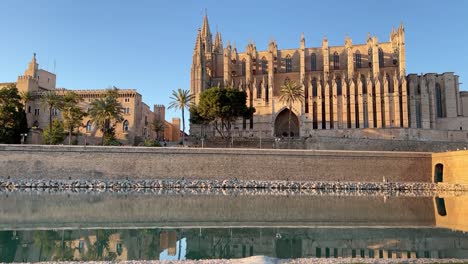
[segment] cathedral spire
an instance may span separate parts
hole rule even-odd
[[[223,49],[223,45],[221,35],[219,32],[216,32],[214,43],[214,45],[213,49],[216,51],[222,51]]]
[[[206,38],[206,37],[210,37],[211,39],[211,34],[209,26],[208,18],[207,14],[205,14],[202,27],[201,32],[202,30],[202,36]]]
[[[205,14],[201,30],[201,39],[206,53],[211,53],[212,51],[213,46],[212,45],[212,36],[209,27],[208,18],[207,14]]]

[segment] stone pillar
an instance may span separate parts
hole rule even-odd
[[[347,89],[348,87],[344,77],[341,80],[342,91],[342,95],[340,96],[341,108],[341,117],[342,115],[341,123],[341,127],[339,128],[348,128],[348,102],[347,104],[348,96]]]
[[[348,81],[349,85],[349,90],[350,92],[348,96],[349,96],[350,102],[350,115],[351,127],[349,128],[356,128],[356,122],[355,115],[356,117],[355,107],[356,105],[355,98],[356,100],[355,95],[360,93],[356,93],[355,89],[356,89],[355,83],[353,79],[351,77]]]
[[[324,86],[323,88],[325,92],[325,114],[325,119],[326,129],[330,129],[330,91],[329,80],[328,78],[324,78]]]
[[[421,98],[421,116],[422,128],[425,129],[430,129],[430,116],[429,118],[430,113],[429,104],[429,95],[427,89],[426,80],[425,76],[421,76],[420,80]]]
[[[429,102],[430,124],[430,128],[435,130],[436,126],[436,118],[437,114],[436,109],[436,104],[435,85],[435,76],[432,74],[428,74],[427,77],[427,83],[426,83],[428,88]]]
[[[364,99],[363,88],[363,83],[361,79],[359,80],[358,81],[358,101],[357,101],[359,112],[359,128],[364,128],[364,102],[363,97]]]
[[[411,128],[417,128],[416,117],[416,93],[418,80],[418,76],[416,75],[409,75],[409,78],[408,89],[410,97],[410,105],[411,117],[410,115],[411,123]],[[400,83],[402,91],[401,90],[402,96],[402,108],[403,112],[405,107],[404,103],[403,92],[404,88],[405,88],[402,83]],[[405,119],[405,115],[403,113],[403,118]]]
[[[403,78],[401,78],[402,94],[402,100],[403,118],[403,127],[407,128],[408,126],[408,103],[407,88],[406,79],[403,75]]]
[[[323,102],[322,91],[322,87],[321,83],[322,83],[319,79],[317,82],[317,96],[316,100],[317,104],[317,129],[322,129],[322,122],[324,122],[324,120],[322,120],[322,106]]]
[[[373,103],[374,105],[373,98],[373,82],[369,77],[367,80],[367,93],[366,97],[367,101],[367,106],[368,122],[368,126],[369,128],[373,128],[374,126],[374,118]]]
[[[335,129],[339,128],[338,127],[338,111],[337,106],[338,108],[338,102],[337,85],[335,77],[334,77],[331,82],[332,87],[331,92],[332,92],[330,98],[331,96],[331,101],[330,103],[332,107],[331,109],[332,109],[330,121],[331,122],[330,127],[332,127]]]
[[[399,96],[399,92],[398,90],[399,84],[397,79],[395,74],[391,80],[389,80],[393,82],[393,94],[390,95],[393,96],[393,121],[394,119],[393,127],[400,127],[400,111]]]
[[[382,127],[391,127],[390,107],[389,92],[389,84],[388,82],[384,82],[385,84],[383,88],[383,92],[384,92],[383,96],[384,104],[383,109],[384,113],[384,118],[382,123]],[[386,79],[386,76],[382,77]]]
[[[377,77],[375,81],[375,85],[376,111],[376,124],[377,124],[376,128],[381,128],[382,126],[382,110],[381,112],[382,106],[382,83],[381,83],[379,78]]]

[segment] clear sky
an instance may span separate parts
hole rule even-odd
[[[468,1],[456,0],[437,1],[419,0],[361,0],[323,1],[239,0],[235,1],[205,0],[167,1],[145,0],[131,1],[101,0],[0,0],[0,82],[16,81],[17,76],[23,73],[34,52],[37,52],[39,67],[57,73],[57,86],[72,89],[99,89],[115,86],[121,88],[136,88],[143,96],[143,100],[152,107],[155,103],[168,105],[171,90],[179,88],[189,89],[191,59],[198,28],[201,24],[205,9],[207,9],[212,35],[218,29],[222,34],[224,45],[229,39],[242,52],[249,40],[255,41],[259,50],[265,50],[271,37],[276,39],[280,48],[295,48],[299,46],[300,33],[304,32],[307,46],[319,47],[323,36],[328,37],[330,45],[343,45],[346,33],[352,38],[354,43],[364,43],[368,32],[378,37],[379,41],[388,41],[391,29],[403,22],[406,30],[406,49],[407,73],[454,72],[459,75],[462,83],[468,79]],[[181,113],[167,111],[166,120]],[[463,83],[460,88],[467,91],[468,83]]]

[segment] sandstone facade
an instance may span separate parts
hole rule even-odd
[[[174,118],[171,123],[165,120],[165,107],[162,105],[154,105],[153,112],[147,104],[143,102],[142,95],[135,89],[118,89],[119,101],[123,107],[124,122],[116,124],[115,128],[117,139],[123,143],[128,145],[137,144],[148,138],[164,138],[169,141],[179,141],[180,137],[180,119]],[[100,89],[73,90],[56,87],[56,75],[47,71],[39,69],[35,53],[32,59],[23,75],[19,76],[17,81],[16,86],[20,92],[32,92],[34,99],[26,103],[25,109],[27,114],[28,126],[32,129],[27,142],[34,144],[42,143],[42,139],[41,135],[42,129],[47,127],[49,123],[49,112],[46,106],[41,103],[41,95],[49,91],[56,91],[59,95],[63,95],[69,91],[74,91],[84,99],[80,106],[82,110],[87,111],[92,101],[105,95],[106,89]],[[80,135],[78,144],[100,144],[103,133],[93,125],[89,116],[83,119],[82,125],[79,129]],[[164,135],[157,135],[151,127],[151,123],[157,118],[164,123],[165,127]],[[59,109],[54,109],[52,118],[63,119]],[[0,88],[4,87],[12,83],[0,83]]]
[[[191,72],[191,91],[197,103],[202,92],[211,87],[232,87],[247,92],[247,105],[255,107],[256,113],[249,119],[238,120],[234,128],[241,136],[270,137],[279,137],[288,136],[288,116],[291,109],[293,118],[291,136],[306,136],[315,130],[379,128],[418,128],[444,130],[468,130],[468,117],[466,113],[468,106],[468,95],[459,92],[458,77],[452,73],[417,75],[406,76],[405,31],[403,25],[391,31],[389,42],[381,42],[374,36],[368,36],[364,44],[354,44],[351,38],[346,37],[343,46],[331,46],[326,38],[322,39],[322,47],[307,47],[303,33],[299,41],[299,48],[289,49],[278,49],[277,41],[271,40],[266,50],[257,50],[255,43],[249,43],[244,52],[240,52],[228,42],[224,48],[220,32],[216,32],[213,40],[206,15],[202,26],[197,35],[193,56]],[[305,99],[303,103],[297,101],[290,110],[279,98],[281,85],[291,80],[302,86]],[[200,135],[206,133],[199,126],[191,125],[191,134]],[[214,129],[208,129],[207,136],[216,136]]]

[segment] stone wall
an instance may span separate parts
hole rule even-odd
[[[435,179],[435,168],[438,163],[443,165],[443,183],[449,183],[468,184],[468,151],[462,150],[464,151],[458,151],[439,153],[433,153],[433,166],[432,171],[433,179]]]
[[[128,147],[50,146],[0,145],[0,177],[4,179],[9,177],[13,179],[158,179],[166,178],[207,179],[272,180],[311,181],[346,181],[381,182],[384,178],[391,182],[431,182],[432,162],[431,153],[400,152],[346,151],[231,149],[160,148]]]

